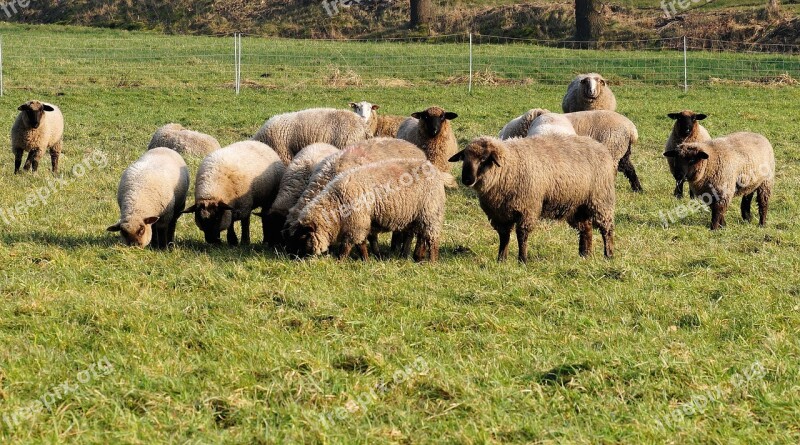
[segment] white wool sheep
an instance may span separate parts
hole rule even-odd
[[[189,155],[204,156],[220,148],[220,143],[212,136],[185,128],[181,125],[176,123],[170,123],[161,127],[154,133],[148,146],[148,150],[158,147],[166,147],[185,155]]]
[[[376,112],[381,106],[365,101],[356,103],[352,102],[349,104],[352,110],[364,119],[369,124],[370,132],[374,137],[396,137],[400,126],[407,118],[406,116],[392,115],[380,115]]]
[[[553,113],[546,113],[535,119],[531,124],[527,136],[546,135],[576,135],[575,130],[570,120],[565,115]]]
[[[331,108],[316,108],[277,115],[265,122],[252,139],[266,144],[273,148],[284,163],[288,165],[294,155],[305,147],[314,143],[328,143],[340,149],[371,137],[369,126],[365,120],[351,111]]]
[[[29,152],[23,169],[37,172],[39,161],[44,152],[49,151],[51,158],[52,169],[53,173],[58,173],[58,164],[63,145],[64,118],[59,108],[52,104],[41,102],[36,99],[23,104],[18,107],[19,113],[12,127],[11,134],[11,147],[15,157],[15,174],[19,172],[24,152]]]
[[[242,244],[250,244],[250,222],[251,212],[256,208],[269,209],[277,193],[285,167],[276,153],[268,146],[257,141],[241,141],[215,151],[203,159],[197,172],[195,186],[195,203],[183,213],[194,213],[197,226],[203,231],[207,242],[214,244],[220,244],[220,231],[227,230],[228,245],[238,245],[238,240],[233,226],[234,221],[241,221],[242,234],[241,239]],[[265,242],[271,242],[269,227],[263,225]]]
[[[546,109],[536,108],[528,111],[520,116],[511,120],[503,127],[498,136],[499,138],[504,140],[516,137],[525,137],[528,135],[530,126],[535,119],[544,114],[551,112]]]
[[[598,110],[604,110],[615,111],[617,106],[616,99],[607,82],[600,74],[595,73],[579,74],[569,85],[562,102],[562,109],[564,113],[569,113],[581,111]]]
[[[159,147],[148,151],[124,171],[118,187],[117,201],[120,209],[120,220],[106,230],[113,232],[119,232],[127,244],[142,247],[152,244],[155,248],[164,249],[174,242],[176,224],[184,207],[189,186],[189,174],[186,164],[179,153],[164,147]]]

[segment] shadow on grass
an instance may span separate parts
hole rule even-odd
[[[564,385],[569,384],[572,380],[579,372],[591,370],[591,365],[585,362],[578,364],[571,364],[561,365],[554,368],[541,374],[538,380],[540,384],[549,385]]]
[[[110,236],[106,234],[90,235],[66,235],[49,232],[34,231],[29,233],[20,234],[14,233],[7,233],[0,235],[0,240],[3,244],[12,245],[22,243],[35,243],[56,246],[68,249],[73,249],[87,247],[110,247],[119,242],[118,237]]]

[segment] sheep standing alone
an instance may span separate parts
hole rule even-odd
[[[396,138],[400,126],[407,118],[406,116],[392,115],[380,115],[376,113],[380,106],[366,101],[355,103],[352,102],[349,104],[352,110],[364,119],[369,124],[370,132],[374,137],[389,137]]]
[[[394,159],[351,169],[342,173],[332,180],[318,196],[305,207],[298,220],[298,227],[294,236],[302,254],[318,255],[325,252],[333,243],[342,243],[340,258],[347,258],[353,246],[358,246],[362,259],[368,259],[367,239],[371,234],[384,231],[410,232],[419,237],[413,258],[417,261],[424,260],[427,251],[432,262],[438,260],[439,238],[444,218],[445,201],[444,174],[428,161],[411,159]]]
[[[520,262],[527,262],[527,237],[539,218],[564,220],[579,231],[579,252],[582,257],[588,255],[592,247],[592,226],[597,226],[603,236],[605,257],[611,257],[613,253],[613,241],[615,198],[614,179],[616,164],[604,146],[587,137],[554,135],[504,140],[488,137],[480,137],[469,143],[466,148],[451,158],[452,162],[463,161],[462,182],[477,192],[481,206],[500,239],[498,261],[507,259],[511,230],[516,226]]]
[[[527,137],[531,124],[540,116],[550,112],[549,110],[538,108],[527,111],[527,112],[508,122],[501,130],[498,137],[503,140],[518,137]]]
[[[185,128],[181,125],[176,123],[170,123],[161,127],[154,133],[148,146],[148,150],[158,147],[164,147],[172,149],[181,154],[188,155],[204,156],[220,148],[220,143],[212,136]]]
[[[664,156],[674,158],[676,167],[684,179],[688,181],[691,191],[706,204],[710,205],[712,216],[710,230],[715,230],[725,225],[725,213],[734,196],[743,196],[741,204],[741,216],[746,221],[751,221],[751,201],[756,192],[761,227],[766,224],[768,205],[774,181],[775,169],[775,160],[772,146],[766,138],[758,133],[740,132],[707,141],[685,143],[676,148],[665,152]]]
[[[352,144],[371,137],[367,122],[356,114],[348,110],[344,110],[328,108],[317,108],[277,115],[265,122],[252,139],[266,144],[273,148],[286,166],[296,153],[305,147],[314,143],[328,143],[340,149]]]
[[[567,115],[552,113],[547,113],[540,116],[533,121],[526,136],[547,135],[577,135],[571,121],[565,116]]]
[[[697,114],[688,109],[678,113],[671,113],[667,116],[676,121],[665,146],[665,152],[676,150],[682,143],[689,142],[698,142],[712,140],[708,131],[698,122],[708,117],[704,114]],[[676,185],[673,193],[676,198],[681,199],[683,196],[683,185],[685,180],[676,165],[675,157],[667,157],[668,166],[672,175],[676,182]]]
[[[168,148],[160,147],[148,151],[124,171],[118,187],[117,199],[121,215],[119,221],[106,229],[111,232],[120,232],[126,244],[144,247],[152,243],[156,248],[163,249],[173,243],[177,221],[184,207],[189,186],[189,174],[186,164],[180,154]]]
[[[63,145],[64,118],[59,108],[52,104],[41,102],[35,99],[18,106],[19,113],[12,127],[11,134],[11,147],[15,157],[15,174],[19,172],[24,152],[29,152],[23,169],[37,172],[39,161],[45,150],[49,150],[53,173],[58,173],[58,164]]]
[[[458,150],[457,141],[450,122],[458,117],[456,113],[448,112],[436,105],[423,111],[413,113],[399,128],[397,138],[411,142],[423,150],[428,160],[432,163],[442,172],[450,172],[450,167],[447,160]]]
[[[600,74],[593,73],[577,75],[569,85],[566,93],[562,101],[562,109],[564,113],[569,113],[581,111],[598,110],[603,110],[616,111],[616,99],[607,82]]]
[[[195,203],[183,213],[195,213],[195,223],[204,232],[206,243],[220,244],[220,231],[227,230],[228,245],[237,245],[238,241],[234,228],[234,221],[241,221],[242,234],[241,239],[242,244],[250,244],[250,218],[252,210],[258,208],[269,209],[276,195],[285,167],[276,153],[268,146],[257,141],[241,141],[215,151],[203,159],[197,172],[195,186]],[[270,228],[265,224],[263,228],[265,242],[270,241]]]
[[[624,116],[612,111],[596,110],[570,113],[562,115],[571,123],[577,135],[590,137],[606,146],[609,150],[613,159],[617,162],[618,171],[622,172],[629,181],[633,191],[639,192],[643,190],[631,160],[632,147],[638,140],[638,132],[636,126]]]

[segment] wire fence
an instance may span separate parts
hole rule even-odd
[[[134,35],[121,37],[67,36],[52,40],[58,44],[49,46],[19,33],[0,37],[0,89],[143,88],[225,88],[238,93],[246,89],[325,87],[402,87],[431,84],[462,85],[466,88],[501,85],[563,84],[580,72],[600,72],[616,85],[657,85],[683,88],[716,82],[795,84],[800,77],[800,45],[758,45],[683,37],[646,40],[605,42],[564,42],[519,39],[482,35],[447,35],[434,37],[373,40],[304,40],[264,38],[252,36],[184,36]]]

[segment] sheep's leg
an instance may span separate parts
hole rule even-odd
[[[391,252],[400,252],[404,247],[402,243],[403,242],[404,234],[403,232],[392,232],[391,243],[390,248]]]
[[[613,231],[614,233],[613,226],[599,225],[599,230],[603,239],[604,247],[604,256],[607,258],[611,258],[613,255],[614,246]]]
[[[751,193],[743,196],[741,203],[741,215],[743,220],[749,222],[752,220],[751,209],[751,205],[754,194],[755,193]]]
[[[685,181],[681,179],[682,180],[676,180],[676,184],[675,188],[673,192],[674,197],[680,200],[681,199],[683,198],[683,191],[684,183]]]
[[[512,225],[497,227],[496,229],[498,233],[500,242],[499,246],[498,255],[498,262],[501,262],[507,259],[509,247]]]
[[[165,226],[167,227],[157,229],[157,231],[159,235],[159,248],[162,249],[167,249],[169,244],[169,226]]]
[[[362,242],[364,243],[359,244],[359,254],[362,261],[367,261],[369,258],[369,252],[368,243],[366,242]]]
[[[408,231],[400,234],[401,241],[400,243],[402,248],[401,257],[404,258],[408,258],[411,254],[411,248],[414,238],[414,231]]]
[[[235,230],[233,221],[230,226],[227,230],[227,234],[226,235],[227,241],[230,246],[238,246],[239,243]]]
[[[431,240],[430,254],[429,254],[431,263],[432,262],[434,262],[438,261],[439,257],[439,243],[438,239],[436,240]]]
[[[250,216],[247,216],[241,219],[241,245],[250,245]]]
[[[378,242],[378,234],[376,233],[370,233],[368,236],[369,247],[372,252],[376,257],[380,257],[380,250]],[[394,232],[392,236],[394,237]]]
[[[518,256],[519,262],[523,263],[527,263],[528,251],[528,247],[527,243],[529,231],[518,224],[516,228],[516,232],[518,244]]]
[[[175,241],[175,235],[178,218],[176,217],[171,220],[168,227],[167,232],[167,247],[170,245],[174,245]]]
[[[150,247],[154,249],[158,249],[160,247],[159,238],[159,232],[155,227],[151,227],[152,233],[151,239],[149,245]]]
[[[635,192],[642,192],[643,190],[638,178],[635,168],[632,163],[630,158],[631,154],[630,147],[625,155],[620,159],[618,166],[618,170],[622,172],[629,181],[632,189]]]
[[[577,227],[579,234],[579,255],[582,257],[586,257],[590,255],[592,250],[593,239],[593,235],[592,231],[593,225],[591,220],[586,220],[578,222]]]
[[[426,240],[422,237],[418,237],[416,246],[413,257],[415,262],[420,262],[424,260],[426,256],[427,252],[427,244]]]
[[[22,158],[24,153],[25,152],[21,149],[14,148],[15,162],[14,174],[18,174],[19,173],[20,167],[22,163]]]
[[[23,168],[26,171],[33,169],[34,172],[38,169],[38,161],[35,159],[38,158],[38,154],[39,150],[32,150],[29,152]]]
[[[768,205],[771,193],[771,183],[765,183],[760,186],[757,190],[757,203],[759,211],[759,226],[766,226],[767,219]]]
[[[711,204],[712,220],[710,230],[717,230],[724,226],[725,224],[724,216],[727,209],[727,202],[718,201]]]
[[[59,173],[58,172],[59,160],[60,154],[60,150],[55,148],[51,148],[50,151],[51,162],[52,172],[55,174]]]
[[[343,242],[340,248],[339,254],[338,255],[338,259],[340,260],[344,260],[348,258],[349,258],[353,245],[352,243],[348,242]]]

